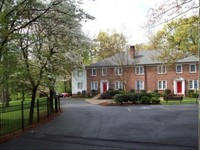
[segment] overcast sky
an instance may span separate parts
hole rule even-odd
[[[121,32],[127,37],[128,41],[128,43],[134,45],[138,43],[144,42],[148,39],[145,38],[145,31],[141,29],[141,27],[147,19],[146,17],[148,9],[156,5],[164,1],[162,0],[94,0],[96,1],[90,0],[84,0],[84,5],[83,3],[82,7],[86,12],[95,17],[95,20],[87,22],[83,24],[83,29],[86,34],[91,38],[95,38],[101,30],[105,31],[109,29],[110,30],[114,30],[117,32]]]

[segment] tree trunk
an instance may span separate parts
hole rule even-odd
[[[32,90],[32,96],[30,109],[29,116],[29,125],[33,124],[34,108],[35,104],[35,100],[37,89],[37,87],[34,87]]]
[[[49,92],[50,96],[49,103],[50,106],[49,107],[50,114],[52,114],[54,111],[53,106],[53,102],[55,91],[52,87],[49,87]]]

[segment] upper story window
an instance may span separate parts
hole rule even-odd
[[[115,84],[115,89],[118,90],[119,89],[123,89],[123,82],[121,81],[116,81]]]
[[[92,72],[92,76],[97,76],[97,69],[93,69],[91,70]]]
[[[191,64],[190,63],[189,68],[190,73],[196,73],[197,72],[196,68],[196,64]]]
[[[182,73],[182,66],[183,65],[180,64],[176,65],[176,73]]]
[[[107,69],[106,68],[102,68],[102,76],[107,76]]]
[[[197,89],[198,89],[198,83],[199,85],[198,80],[189,80],[189,89],[194,89],[192,90]]]
[[[144,73],[144,66],[136,66],[135,69],[135,73],[138,75],[143,75]]]
[[[158,88],[159,90],[163,90],[167,89],[167,81],[163,80],[162,81],[158,81]]]
[[[165,74],[166,72],[166,66],[164,65],[159,65],[157,68],[157,73],[160,74]]]
[[[83,71],[82,70],[78,70],[77,73],[78,77],[81,77],[83,75]]]
[[[122,71],[123,72],[121,67],[117,68],[115,68],[115,75],[122,75]]]

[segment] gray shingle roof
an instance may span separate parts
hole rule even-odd
[[[130,65],[151,65],[163,63],[159,61],[153,59],[153,56],[158,55],[159,55],[158,51],[154,50],[148,50],[150,51],[144,50],[143,50],[136,53],[136,57],[135,58],[131,58],[129,54],[129,52],[124,52],[117,54],[113,56],[97,62],[88,66],[89,68],[96,67],[106,67],[113,66]],[[181,63],[191,63],[198,62],[199,60],[199,58],[194,56],[190,56],[183,59],[181,59],[178,61],[176,62]]]

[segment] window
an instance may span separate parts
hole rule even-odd
[[[137,80],[136,82],[136,86],[135,84],[137,90],[144,90],[144,81]]]
[[[107,74],[107,69],[106,68],[102,68],[102,76],[106,76]]]
[[[194,91],[194,89],[198,89],[198,80],[189,80],[189,89],[193,89]]]
[[[182,65],[178,64],[180,65],[176,65],[176,73],[182,73]]]
[[[122,75],[122,68],[115,68],[115,74],[118,75]]]
[[[158,74],[165,74],[166,72],[166,66],[165,65],[161,65],[157,67],[157,70]]]
[[[81,77],[83,73],[82,70],[79,70],[77,71],[78,77]]]
[[[196,64],[190,64],[189,69],[191,74],[192,73],[196,73]]]
[[[78,89],[82,89],[83,87],[83,83],[82,82],[78,82]]]
[[[97,74],[97,69],[92,69],[92,76],[96,76]]]
[[[119,89],[123,89],[123,85],[122,81],[116,81],[115,84],[115,89],[118,90]]]
[[[167,89],[167,81],[163,80],[164,81],[158,81],[158,88],[159,90],[163,90]]]
[[[91,84],[91,90],[97,90],[98,88],[98,82],[96,81],[92,81]]]
[[[144,67],[142,66],[136,66],[135,71],[136,74],[139,75],[143,75],[144,73]]]

